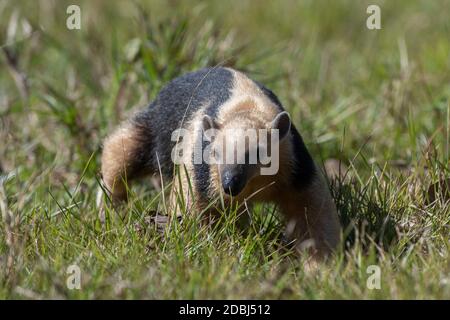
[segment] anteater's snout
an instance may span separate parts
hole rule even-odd
[[[223,191],[227,194],[233,196],[237,196],[244,188],[246,184],[246,178],[245,171],[239,167],[232,170],[225,170],[222,175],[222,183]]]

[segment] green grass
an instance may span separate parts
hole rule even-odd
[[[0,10],[0,72],[0,294],[0,298],[262,298],[310,299],[335,298],[450,299],[450,196],[441,182],[449,178],[450,60],[450,1],[376,1],[271,1],[195,2],[169,1],[138,2],[80,1],[83,29],[72,32],[65,27],[67,1],[2,1]],[[282,223],[269,205],[255,208],[248,231],[241,232],[231,211],[216,228],[202,227],[195,216],[172,222],[163,235],[147,222],[151,212],[162,208],[162,197],[145,182],[133,188],[130,202],[117,213],[107,207],[105,220],[100,219],[96,201],[101,141],[123,119],[148,104],[166,82],[184,72],[219,63],[245,71],[274,90],[288,110],[318,164],[330,158],[338,159],[349,168],[347,177],[329,181],[344,230],[345,243],[332,261],[313,272],[304,271],[304,262],[281,243]],[[374,32],[365,27],[367,5],[375,3],[381,5],[382,29]],[[81,268],[82,290],[68,290],[66,268],[74,263]],[[369,290],[366,285],[368,265],[381,267],[381,290]]]

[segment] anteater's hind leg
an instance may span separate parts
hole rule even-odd
[[[101,164],[102,177],[106,187],[110,193],[113,201],[123,200],[127,200],[127,187],[133,179],[152,173],[150,157],[152,153],[151,138],[151,134],[150,130],[140,118],[136,117],[131,121],[127,122],[120,127],[107,138],[104,143]]]

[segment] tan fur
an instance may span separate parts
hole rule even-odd
[[[101,168],[103,180],[109,192],[111,193],[113,200],[122,200],[126,199],[126,188],[125,183],[127,180],[127,176],[133,168],[132,168],[136,151],[138,147],[138,132],[130,123],[126,123],[107,138],[104,143],[102,156],[101,160],[102,166]]]
[[[287,221],[287,234],[290,239],[296,240],[296,247],[301,250],[307,250],[318,258],[323,257],[334,250],[339,242],[340,234],[340,228],[335,205],[328,190],[327,186],[321,177],[317,177],[309,188],[301,192],[284,192],[279,194],[279,202],[281,210]]]
[[[231,97],[220,109],[218,116],[219,122],[226,122],[227,118],[235,112],[240,111],[247,108],[252,114],[256,114],[261,117],[262,120],[268,123],[276,116],[278,112],[277,109],[270,100],[255,83],[244,74],[233,69],[227,69],[234,74],[234,84]],[[245,102],[249,102],[251,103],[246,106]],[[246,107],[251,106],[251,109]]]

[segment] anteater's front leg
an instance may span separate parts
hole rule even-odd
[[[200,221],[206,225],[210,224],[217,220],[220,216],[219,212],[214,201],[206,199],[198,190],[197,182],[193,179],[194,171],[190,165],[181,165],[176,168],[171,188],[169,203],[169,214],[173,215],[174,214],[178,217],[183,217],[188,214],[195,214],[201,217]]]
[[[287,223],[286,232],[289,240],[295,240],[296,248],[307,251],[312,254],[314,258],[321,259],[327,256],[337,248],[340,238],[340,226],[335,205],[333,201],[328,188],[323,178],[318,175],[313,179],[310,185],[302,190],[295,190],[295,186],[289,189],[293,192],[285,192],[285,194],[280,196],[280,200],[279,204]]]
[[[130,181],[146,174],[150,173],[149,160],[152,151],[150,131],[140,119],[140,117],[136,117],[131,121],[127,122],[117,129],[105,140],[102,153],[101,164],[102,177],[107,189],[110,193],[113,201],[126,200],[127,196],[127,192],[126,188]]]
[[[170,214],[174,214],[178,217],[182,217],[193,209],[194,199],[193,200],[194,187],[191,182],[192,180],[189,176],[189,170],[184,164],[176,167],[171,187],[170,189],[169,204],[168,210]]]

